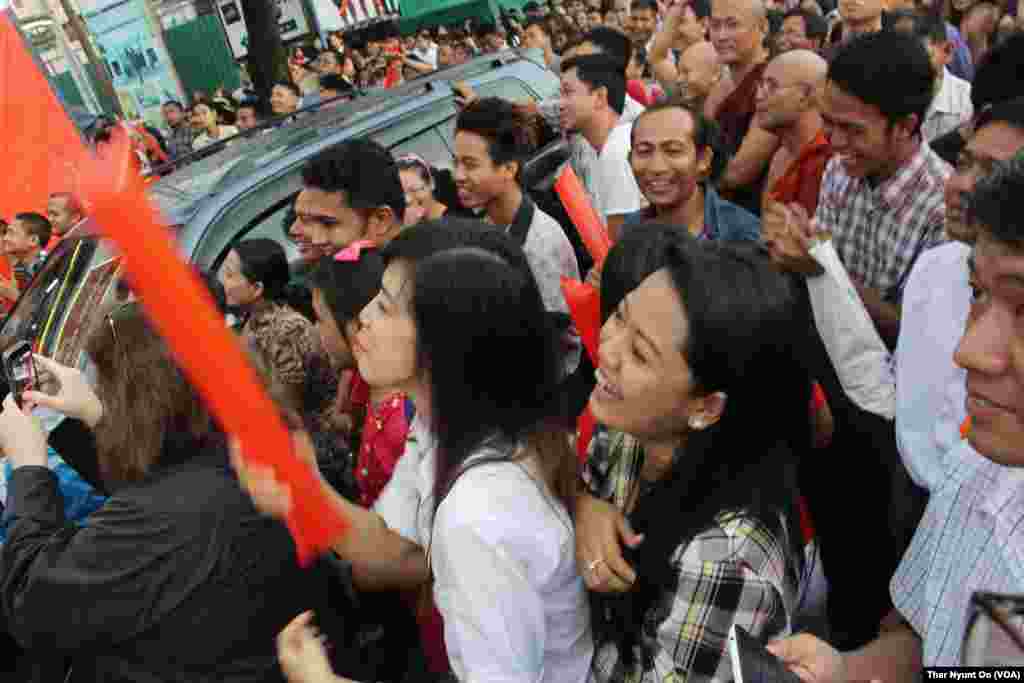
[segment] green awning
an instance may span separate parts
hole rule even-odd
[[[478,22],[498,24],[501,9],[520,9],[529,0],[401,0],[399,25],[402,33],[407,34],[421,28],[427,28],[439,25],[449,25],[462,22],[469,18]]]

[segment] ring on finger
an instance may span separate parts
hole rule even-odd
[[[604,563],[604,559],[598,558],[589,563],[586,568],[587,572],[594,572],[598,566]]]

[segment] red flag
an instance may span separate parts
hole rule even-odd
[[[590,203],[582,184],[570,166],[566,165],[555,184],[555,189],[569,216],[576,228],[584,244],[594,260],[595,266],[600,266],[611,247],[611,241],[602,221]]]
[[[0,15],[0,135],[4,136],[3,152],[9,161],[6,165],[4,182],[0,186],[0,215],[9,220],[14,213],[32,211],[45,214],[49,194],[56,192],[69,192],[77,194],[76,170],[84,152],[80,135],[62,107],[56,102],[49,86],[7,11]],[[45,101],[53,101],[54,107],[44,106]]]
[[[21,144],[19,162],[34,164],[54,154],[75,160],[80,194],[86,199],[89,215],[122,252],[129,269],[129,277],[156,329],[167,341],[178,362],[224,429],[239,438],[247,461],[272,467],[277,478],[291,487],[294,502],[288,525],[296,542],[300,562],[305,565],[344,534],[348,523],[328,501],[313,470],[294,454],[290,434],[234,336],[228,331],[214,306],[211,296],[194,271],[179,259],[172,234],[144,193],[142,177],[134,170],[131,143],[126,134],[117,135],[100,156],[89,154],[76,134],[33,138],[35,146],[19,143],[24,131],[6,124],[0,130],[6,150]],[[57,131],[66,131],[71,125],[42,74],[28,56],[7,14],[0,16],[0,35],[4,35],[3,92],[7,97],[0,104],[5,113],[17,107],[55,125]],[[7,99],[17,92],[17,103]]]

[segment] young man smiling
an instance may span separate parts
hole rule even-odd
[[[302,171],[303,188],[296,198],[294,207],[296,219],[289,229],[289,236],[297,246],[303,261],[313,261],[323,255],[332,255],[357,240],[368,239],[383,247],[401,231],[406,207],[405,197],[397,166],[388,151],[376,143],[368,140],[353,140],[341,143],[325,150],[312,159]]]

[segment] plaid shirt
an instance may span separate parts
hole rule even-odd
[[[866,179],[849,177],[840,158],[834,156],[827,165],[823,178],[815,219],[820,229],[831,231],[833,244],[852,279],[867,287],[879,290],[887,301],[899,301],[910,270],[920,253],[944,241],[944,184],[953,169],[938,157],[926,143],[921,143],[918,152],[893,176],[874,187]]]
[[[959,666],[969,602],[972,593],[981,590],[1002,593],[1024,593],[1024,469],[999,465],[980,455],[965,440],[935,465],[944,470],[945,478],[932,487],[926,511],[890,585],[894,605],[922,638],[924,666]]]
[[[675,683],[681,681],[732,681],[731,661],[726,651],[727,634],[734,623],[761,639],[790,635],[798,594],[797,569],[782,524],[769,526],[755,518],[723,512],[712,526],[678,547],[670,560],[679,572],[674,593],[666,594],[645,617],[636,657],[639,670],[627,671],[613,642],[600,645],[593,662],[598,683]],[[632,437],[617,432],[599,431],[593,439],[583,477],[594,495],[623,508],[640,473],[643,457],[642,447]]]

